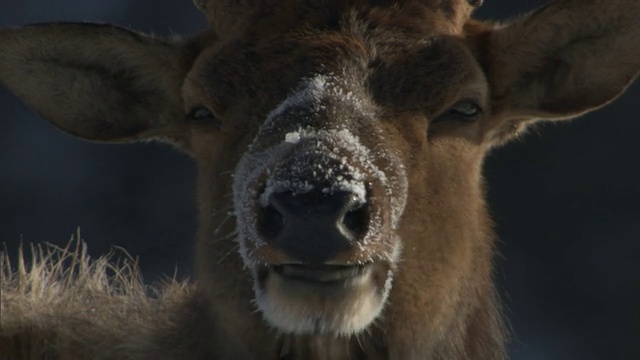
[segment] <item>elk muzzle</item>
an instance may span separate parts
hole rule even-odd
[[[294,95],[270,114],[251,145],[238,164],[234,178],[234,203],[237,221],[240,252],[253,277],[257,305],[267,322],[281,331],[302,334],[317,333],[344,335],[356,333],[367,327],[380,313],[390,290],[393,272],[401,248],[396,229],[406,201],[406,177],[403,166],[391,146],[385,146],[385,137],[371,118],[355,111],[358,107],[336,96],[327,100],[327,105],[317,104],[334,95],[323,82],[316,81],[300,94]],[[335,105],[335,115],[328,117],[318,109],[325,109]]]

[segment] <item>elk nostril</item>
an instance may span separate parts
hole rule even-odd
[[[277,237],[282,231],[285,225],[285,218],[273,205],[269,205],[264,208],[262,221],[261,222],[261,231],[263,235],[268,239],[273,239]]]
[[[354,240],[358,240],[366,233],[369,220],[369,213],[366,206],[362,205],[356,208],[346,212],[342,220],[342,224],[351,234]]]

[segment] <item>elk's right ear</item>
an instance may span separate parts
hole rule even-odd
[[[166,135],[174,131],[178,122],[184,118],[181,90],[182,84],[190,65],[189,56],[178,41],[168,41],[142,35],[116,26],[75,23],[49,23],[18,28],[0,29],[0,82],[56,126],[66,132],[85,139],[105,141],[122,141]]]

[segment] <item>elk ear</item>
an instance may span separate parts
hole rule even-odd
[[[468,30],[476,35],[478,56],[486,72],[494,104],[492,118],[486,128],[488,141],[499,141],[509,137],[524,125],[538,119],[568,119],[605,105],[621,94],[640,73],[640,0],[563,0],[552,2],[546,6],[508,24],[489,27],[485,24],[469,24]]]
[[[52,123],[64,131],[84,139],[107,141],[122,141],[168,134],[183,117],[181,88],[187,69],[186,57],[178,43],[141,35],[125,29],[109,25],[65,23],[49,23],[18,28],[0,29],[0,82]]]

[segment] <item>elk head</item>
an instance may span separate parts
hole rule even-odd
[[[214,29],[185,40],[167,40],[144,36],[122,28],[83,24],[47,24],[0,31],[0,81],[57,126],[78,137],[101,141],[156,139],[170,142],[194,156],[198,169],[200,223],[196,254],[199,286],[211,305],[211,322],[238,330],[216,335],[219,348],[247,349],[246,340],[270,336],[262,322],[256,320],[255,305],[267,324],[283,333],[347,336],[379,328],[389,352],[405,359],[475,330],[476,338],[456,347],[459,352],[502,346],[490,272],[493,237],[483,201],[481,166],[484,153],[538,119],[568,119],[611,102],[637,77],[640,67],[640,5],[637,0],[560,0],[502,26],[474,21],[469,16],[479,1],[393,0],[200,1],[195,2],[206,14]]]

